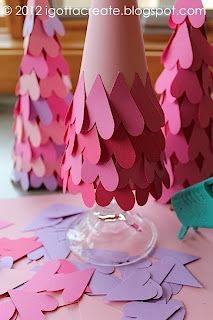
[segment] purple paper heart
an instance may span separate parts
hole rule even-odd
[[[174,267],[176,263],[175,263],[174,259],[169,257],[166,257],[154,263],[148,270],[151,274],[151,278],[156,282],[160,284],[161,284],[171,271]]]
[[[43,27],[46,33],[49,37],[53,37],[55,34],[56,31],[59,35],[64,36],[65,34],[65,33],[64,29],[63,24],[58,17],[49,17],[49,18],[43,21]]]
[[[4,256],[6,257],[1,257],[0,260],[0,269],[2,268],[11,269],[13,265],[14,262],[12,257],[8,256]]]
[[[41,177],[36,176],[33,172],[30,176],[30,184],[33,188],[38,189],[42,187],[42,185],[44,185],[48,191],[53,192],[57,190],[58,186],[58,182],[55,176]]]
[[[39,100],[35,101],[31,101],[32,107],[42,123],[47,126],[51,124],[53,120],[53,115],[49,106],[49,105],[45,99],[40,98]]]
[[[133,300],[144,301],[149,300],[153,298],[158,295],[158,292],[155,285],[151,281],[149,285],[148,282],[150,278],[150,273],[144,269],[145,270],[138,270],[131,274],[129,278],[125,279],[117,286],[108,293],[106,298],[110,301],[135,301]]]
[[[24,38],[30,35],[32,32],[34,25],[34,18],[35,20],[34,14],[29,14],[31,15],[27,15],[24,22],[23,31],[23,36]]]
[[[11,178],[14,183],[20,183],[22,188],[24,191],[28,191],[30,186],[29,180],[29,176],[28,175],[26,172],[18,171],[15,167],[12,174],[12,177]]]
[[[116,276],[108,275],[104,274],[97,271],[96,270],[89,284],[89,288],[90,288],[92,292],[90,295],[106,295],[114,288],[119,284],[121,283],[121,281],[120,279],[115,277]]]

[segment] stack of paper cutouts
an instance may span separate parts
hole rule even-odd
[[[175,192],[212,176],[213,174],[213,157],[212,140],[213,118],[213,101],[211,96],[213,89],[213,81],[212,72],[209,67],[213,67],[213,48],[208,41],[206,35],[204,26],[205,20],[205,13],[201,0],[195,0],[185,1],[183,0],[177,0],[175,6],[175,11],[170,20],[170,26],[174,31],[169,43],[164,52],[162,58],[162,62],[165,67],[156,84],[156,90],[161,96],[160,101],[165,114],[166,122],[165,130],[166,146],[167,169],[170,175],[171,184],[171,188],[163,191],[162,202],[167,202]],[[193,8],[195,14],[191,15],[178,14],[183,7],[185,14],[189,8]]]
[[[135,15],[126,16],[122,14],[125,5],[137,7],[137,1],[111,1],[97,0],[92,2],[92,7],[99,9],[108,6],[119,8],[121,15],[91,15],[89,21],[80,75],[75,95],[66,119],[68,126],[66,134],[66,153],[63,160],[62,173],[64,185],[64,190],[68,189],[71,194],[81,193],[85,204],[90,208],[95,202],[101,206],[108,206],[114,198],[122,209],[131,210],[135,203],[135,197],[138,204],[142,206],[146,203],[150,193],[156,199],[160,199],[162,192],[162,185],[169,187],[169,178],[164,165],[164,155],[165,141],[161,128],[164,124],[164,116],[153,91],[147,67],[139,17]]]
[[[16,90],[18,98],[15,108],[14,115],[14,126],[15,142],[13,152],[14,167],[13,180],[20,183],[23,189],[46,187],[45,188],[52,191],[61,185],[60,170],[61,159],[65,148],[64,143],[65,126],[64,121],[67,110],[72,100],[72,96],[70,92],[71,84],[69,76],[69,67],[61,52],[61,46],[56,34],[64,35],[64,29],[62,23],[57,17],[53,18],[46,16],[46,7],[48,8],[48,0],[28,1],[29,13],[25,20],[23,32],[24,40],[24,53],[20,67],[20,75]]]

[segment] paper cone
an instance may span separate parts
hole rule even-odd
[[[82,73],[84,70],[86,93],[89,93],[96,77],[99,73],[101,76],[107,91],[111,90],[118,73],[119,72],[123,73],[130,89],[137,71],[145,85],[147,70],[143,39],[141,29],[140,20],[139,16],[133,15],[126,16],[121,14],[117,15],[92,15],[89,20],[81,69]],[[108,11],[110,7],[113,9],[118,8],[122,14],[123,13],[126,5],[129,8],[137,8],[137,0],[131,0],[127,1],[123,0],[92,0],[92,9],[98,8],[96,9],[106,8]]]

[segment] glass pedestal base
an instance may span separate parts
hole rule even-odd
[[[112,203],[107,207],[103,208],[98,206],[85,213],[80,222],[73,229],[69,229],[67,236],[72,252],[82,260],[87,263],[104,266],[117,266],[126,265],[137,262],[148,255],[155,246],[157,238],[157,231],[155,225],[146,218],[141,217],[136,211],[125,212],[120,209],[116,203]]]

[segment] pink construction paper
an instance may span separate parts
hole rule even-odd
[[[11,320],[11,318],[12,318],[14,314],[16,309],[12,301],[10,300],[9,300],[2,302],[0,305],[0,316],[1,320]]]
[[[204,157],[208,157],[211,153],[210,143],[209,142],[209,138],[206,132],[200,128],[196,126],[195,126],[192,132],[191,137],[189,143],[189,156],[190,160],[195,160],[199,154],[199,153],[203,155]]]
[[[45,34],[43,30],[42,23],[39,19],[36,19],[35,22],[34,27],[34,31],[31,35],[29,42],[29,53],[35,56],[39,56],[42,52],[44,50],[48,55],[52,57],[56,57],[59,53],[60,46],[59,45],[55,38],[49,37]]]
[[[29,74],[34,70],[36,74],[40,79],[44,79],[48,74],[48,67],[43,55],[36,57],[29,55],[24,55],[22,59],[21,66],[20,65],[21,71],[25,74]]]
[[[46,294],[42,293],[33,293],[27,292],[20,290],[14,290],[9,292],[9,294],[14,304],[15,305],[22,320],[44,320],[45,318],[43,312],[48,311],[52,311],[58,308],[58,302],[52,297]]]
[[[52,261],[46,262],[32,278],[31,280],[27,282],[23,287],[22,285],[22,290],[26,292],[31,292],[36,293],[44,291],[47,291],[48,283],[56,273],[59,269],[61,265],[60,261],[59,261],[55,260],[57,261]]]
[[[186,22],[182,23],[177,29],[176,33],[172,40],[169,43],[168,47],[166,48],[162,57],[162,61],[166,68],[169,69],[173,69],[178,63],[182,69],[188,69],[192,66],[193,60],[193,52],[191,42],[189,35],[188,27]]]
[[[99,300],[94,300],[94,298],[89,297],[86,295],[84,295],[80,303],[79,304],[79,308],[81,320],[97,320],[104,319],[102,320],[109,319],[121,319],[122,315],[122,312],[114,307],[111,306],[103,301]]]
[[[112,114],[111,108],[109,102],[101,77],[98,75],[90,92],[87,98],[86,103],[89,117],[90,125],[90,130],[96,123],[97,129],[101,137],[106,140],[111,138],[114,132],[115,127],[114,126],[114,120]]]
[[[58,274],[53,276],[47,284],[47,290],[50,291],[59,291],[63,290],[62,295],[65,303],[69,303],[71,304],[77,302],[82,296],[95,270],[93,269],[89,269],[81,271],[73,272],[69,274]]]
[[[175,3],[175,10],[173,16],[172,14],[172,19],[175,24],[182,24],[185,20],[187,17],[194,28],[200,28],[204,23],[206,18],[205,13],[205,11],[203,10],[198,14],[188,14],[188,10],[192,8],[193,10],[203,9],[203,5],[201,0],[187,0],[187,2],[183,0],[177,0]],[[186,10],[180,14],[180,10],[184,8]]]
[[[34,273],[30,271],[18,269],[0,269],[0,275],[1,279],[0,288],[0,295],[2,295],[15,288],[16,288],[26,282],[33,277]]]
[[[142,134],[144,127],[144,119],[142,114],[139,108],[135,102],[131,94],[123,74],[119,73],[117,77],[114,85],[111,92],[110,97],[110,102],[112,107],[113,113],[115,110],[118,123],[122,123],[127,132],[132,136],[138,136]]]
[[[57,57],[53,57],[47,56],[47,60],[48,72],[49,76],[54,76],[58,71],[63,75],[69,75],[69,66],[67,62],[63,56],[64,55],[59,54]]]
[[[67,101],[62,98],[58,96],[53,92],[48,98],[47,100],[50,107],[51,111],[53,115],[53,120],[57,120],[58,118],[59,115],[63,121],[64,120],[67,110],[68,110],[68,106]],[[68,96],[65,97],[65,98],[66,99]]]
[[[83,134],[83,133],[78,135],[77,138],[77,153],[79,153],[83,152],[83,156],[92,164],[96,164],[99,162],[101,155],[101,147],[98,133],[96,128],[95,126],[87,133]],[[72,142],[72,136],[71,138],[71,144]]]
[[[43,78],[40,82],[40,86],[41,96],[44,98],[49,98],[52,94],[53,92],[58,96],[65,99],[68,93],[67,89],[65,85],[61,79],[60,75],[57,72],[55,75],[51,77],[49,76],[44,79]]]
[[[179,132],[181,128],[182,123],[181,122],[181,115],[178,102],[177,101],[171,102],[167,101],[165,97],[162,107],[165,113],[165,121],[169,123],[168,124],[170,131],[173,135],[177,135]]]
[[[177,99],[171,94],[170,89],[171,91],[171,85],[173,84],[174,80],[175,79],[178,72],[177,67],[175,67],[171,70],[164,69],[158,78],[155,85],[155,89],[158,94],[161,94],[166,93],[167,99],[171,102],[173,102]]]
[[[183,134],[181,133],[178,135],[174,135],[170,133],[169,132],[166,136],[167,141],[166,148],[166,155],[168,158],[172,156],[172,154],[175,154],[178,159],[181,163],[186,163],[189,161],[188,146],[187,142]]]
[[[84,80],[84,76],[83,72],[79,79],[75,93],[73,98],[72,107],[72,114],[70,115],[71,119],[70,119],[72,124],[73,123],[75,122],[76,133],[78,134],[81,132],[84,120],[85,104],[85,91]]]
[[[36,249],[41,247],[42,245],[41,243],[36,241],[36,238],[32,237],[33,238],[22,238],[15,240],[11,240],[7,238],[1,238],[0,241],[0,256],[10,256],[16,261],[22,258],[28,254],[28,253],[33,251]]]
[[[203,94],[203,92],[197,74],[189,70],[180,69],[177,74],[172,84],[171,89],[171,94],[176,98],[180,98],[185,93],[188,99],[191,103],[196,104],[200,102],[202,98]]]
[[[35,101],[39,99],[40,95],[40,89],[37,77],[36,76],[34,69],[30,74],[24,74],[20,77],[19,82],[18,94],[22,95],[29,94],[29,95],[33,101]]]

